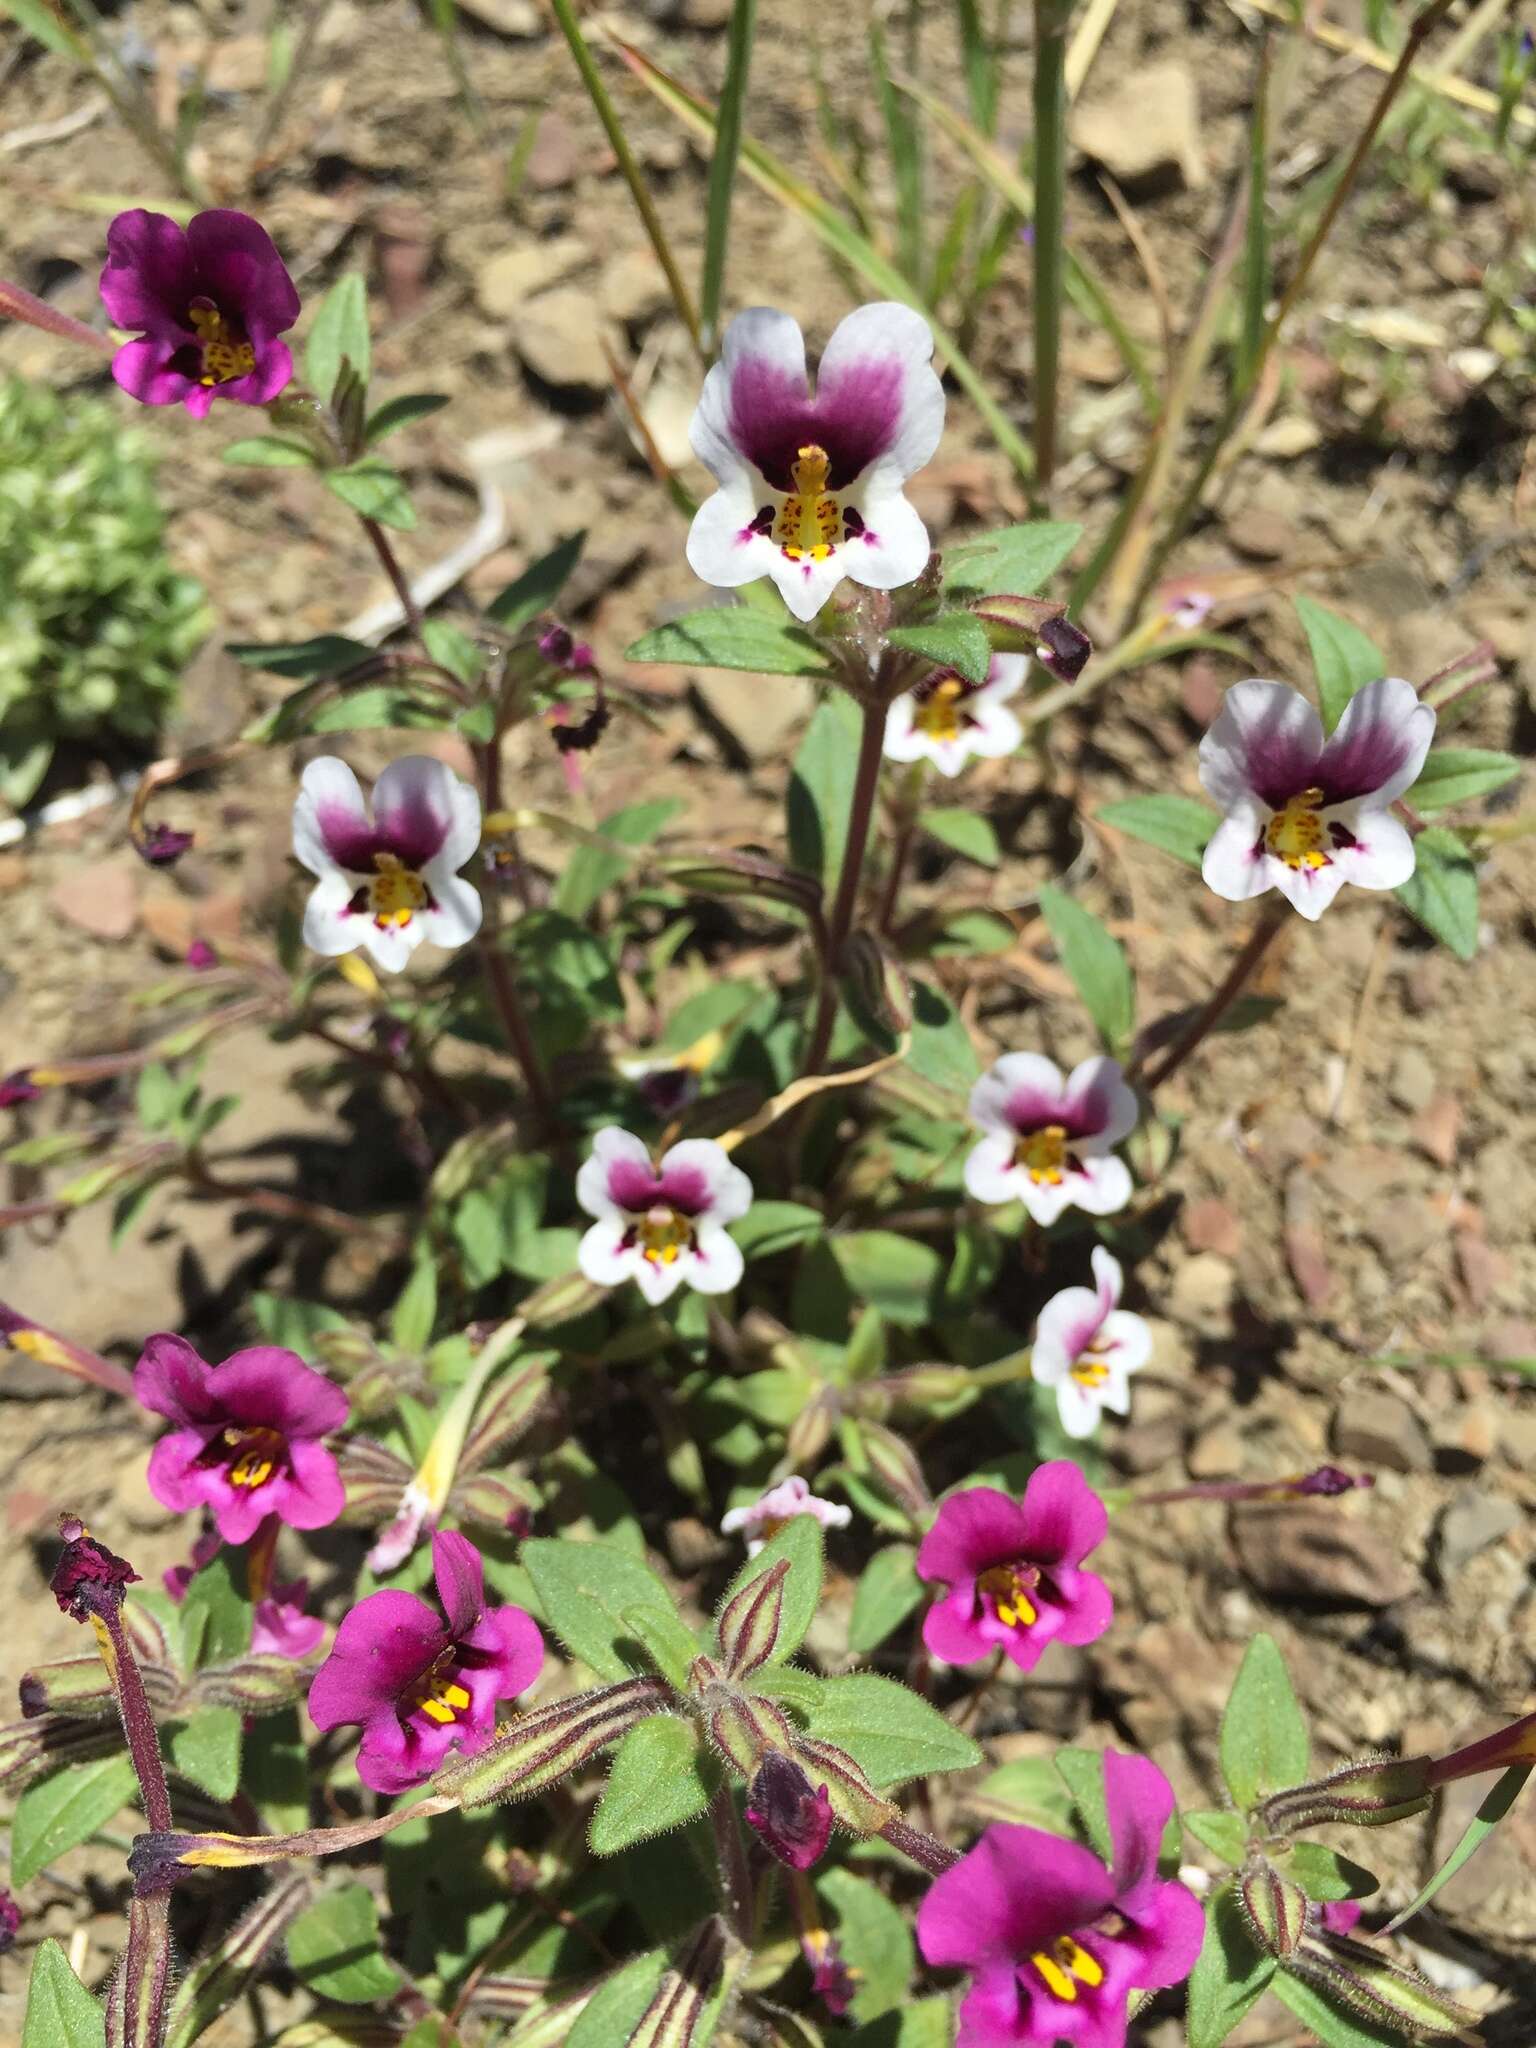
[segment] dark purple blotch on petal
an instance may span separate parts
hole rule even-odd
[[[894,356],[847,365],[834,380],[824,379],[814,399],[801,381],[772,362],[749,356],[734,367],[731,384],[730,431],[735,444],[775,490],[793,490],[792,468],[802,447],[819,446],[828,456],[830,488],[847,489],[892,445],[900,422],[903,386],[902,363]]]
[[[615,1161],[608,1171],[608,1190],[611,1198],[621,1209],[640,1216],[655,1207],[665,1206],[684,1216],[701,1215],[710,1205],[710,1193],[703,1176],[695,1168],[675,1167],[658,1176],[636,1161],[625,1158]]]
[[[13,1072],[0,1081],[0,1109],[11,1108],[40,1098],[42,1091],[31,1078],[30,1069],[21,1069]]]

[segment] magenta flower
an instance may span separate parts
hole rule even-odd
[[[310,1717],[321,1730],[358,1723],[363,1729],[357,1764],[361,1780],[379,1793],[397,1793],[429,1778],[453,1748],[473,1755],[494,1737],[496,1703],[525,1691],[539,1673],[544,1653],[542,1637],[531,1617],[514,1605],[486,1608],[480,1553],[458,1532],[438,1532],[432,1540],[437,1591],[446,1620],[415,1594],[387,1589],[368,1596],[342,1619],[331,1652],[313,1679],[308,1698]]]
[[[1411,878],[1416,864],[1413,839],[1389,808],[1418,779],[1435,732],[1436,715],[1404,678],[1382,678],[1368,683],[1351,698],[1333,734],[1325,737],[1319,714],[1303,696],[1279,682],[1253,678],[1233,685],[1200,748],[1200,780],[1226,813],[1203,854],[1203,878],[1219,897],[1242,902],[1276,887],[1309,921],[1319,918],[1346,882],[1369,889],[1394,889]]]
[[[314,1530],[338,1519],[345,1497],[334,1457],[321,1439],[344,1424],[349,1404],[344,1392],[290,1351],[264,1345],[239,1352],[212,1367],[180,1336],[161,1333],[149,1339],[133,1375],[139,1402],[177,1425],[152,1450],[148,1472],[150,1488],[163,1505],[180,1512],[208,1506],[225,1541],[246,1543],[265,1516],[274,1515],[293,1528]]]
[[[0,1887],[0,1954],[6,1953],[13,1947],[21,1925],[22,1917],[20,1909],[13,1895],[8,1888]]]
[[[131,396],[152,406],[182,403],[196,417],[205,417],[215,395],[251,405],[267,404],[283,390],[294,375],[290,349],[277,337],[294,324],[301,308],[298,296],[271,238],[255,220],[237,211],[218,209],[196,215],[185,229],[167,216],[136,208],[115,217],[107,233],[108,258],[99,287],[111,322],[137,336],[118,349],[112,364],[113,379]]]
[[[946,1589],[924,1616],[923,1639],[931,1654],[953,1665],[976,1661],[1000,1646],[1021,1670],[1030,1671],[1052,1639],[1079,1646],[1095,1640],[1111,1625],[1113,1600],[1103,1580],[1080,1568],[1083,1558],[1103,1540],[1109,1523],[1105,1506],[1072,1462],[1058,1459],[1035,1469],[1019,1502],[991,1486],[968,1488],[947,1497],[918,1551],[917,1575]]]
[[[1199,1903],[1181,1883],[1157,1876],[1160,1839],[1175,1802],[1167,1779],[1148,1759],[1107,1751],[1104,1757],[1104,1786],[1114,1861],[1109,1870],[1089,1848],[1028,1826],[994,1823],[961,1861],[935,1880],[918,1912],[918,1943],[930,1965],[967,1969],[973,1980],[961,2006],[957,2048],[1122,2048],[1126,2040],[1128,1993],[1176,1985],[1194,1968],[1205,1927]]]
[[[256,1602],[253,1611],[252,1652],[300,1661],[308,1657],[319,1645],[325,1634],[324,1620],[306,1612],[303,1604],[308,1592],[308,1580],[301,1579],[293,1582],[273,1585],[268,1596]]]
[[[1053,1061],[1031,1052],[1003,1054],[973,1086],[969,1102],[969,1119],[983,1135],[967,1157],[964,1172],[965,1189],[980,1202],[997,1204],[1020,1199],[1036,1224],[1047,1229],[1071,1205],[1095,1215],[1109,1215],[1125,1207],[1133,1193],[1129,1169],[1112,1151],[1136,1127],[1138,1104],[1116,1061],[1100,1055],[1084,1061],[1064,1078]]]

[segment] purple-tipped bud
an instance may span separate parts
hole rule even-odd
[[[184,957],[184,965],[198,971],[205,971],[219,965],[219,955],[215,947],[205,939],[197,938],[190,944]]]
[[[679,1065],[654,1069],[640,1076],[637,1085],[639,1094],[655,1116],[663,1120],[671,1118],[694,1101],[700,1092],[699,1076],[693,1069]]]
[[[804,1771],[790,1757],[771,1751],[764,1758],[750,1784],[746,1805],[746,1820],[777,1860],[801,1872],[813,1866],[825,1852],[832,1827],[832,1810],[827,1785],[814,1787]]]
[[[568,629],[555,622],[547,629],[538,641],[539,653],[552,665],[568,673],[581,674],[594,672],[595,664],[592,649],[589,644],[576,641]]]
[[[1286,1969],[1311,1982],[1361,2020],[1417,2038],[1457,2037],[1476,2024],[1478,2016],[1443,1994],[1422,1974],[1388,1958],[1371,1943],[1345,1935],[1324,1934],[1309,1938],[1286,1960]]]
[[[589,751],[595,747],[611,720],[611,713],[605,702],[600,700],[594,703],[582,719],[574,723],[560,722],[551,726],[551,735],[558,751],[563,755],[572,753]]]
[[[918,1460],[904,1440],[881,1424],[867,1421],[861,1425],[861,1438],[873,1477],[885,1493],[913,1518],[924,1521],[932,1511],[933,1502]]]
[[[1381,1757],[1344,1768],[1319,1781],[1280,1792],[1263,1801],[1253,1814],[1259,1832],[1276,1836],[1303,1833],[1323,1824],[1342,1822],[1367,1826],[1386,1825],[1415,1815],[1429,1806],[1433,1782],[1431,1760],[1424,1757],[1401,1759]]]
[[[1072,682],[1080,675],[1092,653],[1092,644],[1085,632],[1061,615],[1041,623],[1038,629],[1040,641],[1036,656],[1049,671],[1063,681]]]
[[[18,1688],[22,1716],[29,1719],[52,1711],[77,1716],[105,1715],[114,1711],[115,1699],[111,1683],[98,1655],[49,1661],[22,1673]]]
[[[718,1619],[717,1634],[728,1677],[739,1679],[756,1670],[774,1654],[782,1619],[784,1583],[790,1568],[788,1559],[781,1559],[767,1572],[750,1581],[723,1609]]]
[[[12,1893],[6,1887],[0,1887],[0,1954],[4,1954],[14,1946],[22,1917],[20,1909]]]
[[[1309,1902],[1303,1889],[1280,1876],[1269,1863],[1259,1860],[1246,1867],[1238,1880],[1238,1896],[1251,1931],[1263,1951],[1283,1960],[1294,1952],[1306,1928]]]
[[[1357,1488],[1368,1489],[1374,1485],[1374,1474],[1352,1475],[1336,1467],[1324,1465],[1307,1474],[1295,1484],[1294,1491],[1297,1495],[1334,1497]]]
[[[565,1778],[672,1701],[671,1689],[660,1679],[640,1677],[561,1700],[518,1716],[485,1748],[472,1756],[457,1755],[441,1768],[433,1780],[433,1791],[452,1797],[465,1807],[528,1798]]]
[[[194,845],[195,837],[193,833],[176,829],[163,824],[145,825],[131,837],[134,849],[146,863],[154,867],[168,867],[173,865]]]
[[[12,1108],[39,1098],[42,1091],[33,1080],[29,1069],[17,1070],[0,1080],[0,1109]]]
[[[93,1615],[121,1609],[127,1584],[139,1581],[139,1575],[122,1559],[91,1537],[78,1517],[67,1514],[60,1519],[59,1529],[65,1548],[49,1583],[63,1612],[80,1622]]]

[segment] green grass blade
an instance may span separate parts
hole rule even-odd
[[[1261,47],[1254,103],[1250,119],[1249,195],[1243,264],[1241,319],[1235,373],[1239,388],[1248,389],[1260,361],[1269,294],[1270,272],[1266,194],[1268,178],[1268,129],[1270,70],[1270,47],[1267,35]]]
[[[482,104],[475,90],[465,59],[459,32],[457,0],[429,0],[429,11],[432,23],[443,45],[444,53],[466,114],[477,135],[483,138],[486,132],[486,122]]]
[[[1382,1933],[1392,1934],[1419,1913],[1466,1863],[1508,1812],[1531,1776],[1532,1765],[1518,1764],[1505,1770],[1485,1797],[1448,1857],[1410,1904],[1397,1913]]]
[[[44,0],[0,0],[0,11],[9,16],[26,32],[53,53],[69,58],[86,67],[93,66],[91,52],[83,41],[64,23],[57,18]]]
[[[739,158],[742,130],[742,109],[748,83],[755,32],[757,0],[734,0],[728,40],[726,70],[717,115],[715,144],[709,174],[705,245],[700,295],[700,324],[703,349],[712,358],[717,348],[734,185]]]
[[[921,139],[908,102],[895,86],[888,60],[884,34],[879,22],[871,21],[868,31],[871,64],[892,167],[898,213],[896,242],[898,263],[915,291],[924,288],[925,248],[923,193],[924,181]]]
[[[1071,0],[1035,0],[1035,38],[1033,87],[1035,199],[1033,322],[1034,334],[1033,395],[1036,471],[1041,488],[1048,489],[1054,474],[1058,443],[1059,356],[1063,282],[1063,239],[1066,160],[1066,102],[1065,79],[1066,33]]]
[[[813,190],[797,180],[777,158],[750,138],[743,138],[741,166],[759,187],[788,209],[801,215],[829,250],[846,262],[869,286],[920,311],[933,327],[937,355],[976,407],[1003,453],[1026,481],[1034,474],[1032,452],[988,389],[978,371],[896,267],[880,255],[867,240]],[[714,109],[639,51],[616,36],[609,39],[636,75],[677,117],[706,137],[714,135]]]
[[[999,65],[983,25],[978,0],[957,0],[957,13],[962,59],[971,119],[978,131],[990,139],[995,136],[999,96]]]

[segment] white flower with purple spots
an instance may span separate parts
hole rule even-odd
[[[803,1478],[792,1474],[754,1502],[731,1510],[723,1517],[720,1527],[723,1533],[745,1535],[749,1556],[755,1556],[788,1521],[799,1515],[811,1516],[824,1529],[847,1527],[851,1520],[851,1509],[814,1495]]]
[[[596,1132],[592,1152],[577,1175],[576,1196],[580,1207],[596,1220],[583,1236],[577,1253],[581,1273],[598,1285],[615,1286],[632,1279],[653,1306],[666,1301],[684,1281],[700,1293],[720,1294],[737,1285],[743,1270],[743,1255],[725,1225],[746,1215],[752,1200],[752,1183],[714,1140],[686,1140],[670,1148],[655,1165],[642,1139],[616,1126]]]
[[[985,682],[977,686],[951,671],[937,670],[912,691],[895,698],[888,711],[884,742],[885,757],[902,763],[930,760],[944,776],[955,776],[970,758],[1000,758],[1015,752],[1023,737],[1022,725],[1006,704],[1022,687],[1028,664],[1023,654],[994,653]]]
[[[1070,1205],[1099,1216],[1125,1208],[1133,1191],[1128,1168],[1112,1149],[1133,1131],[1139,1116],[1136,1099],[1116,1061],[1100,1055],[1082,1062],[1065,1079],[1055,1063],[1039,1054],[1021,1052],[1003,1055],[973,1086],[969,1103],[970,1120],[985,1135],[967,1158],[963,1177],[967,1191],[977,1200],[994,1205],[1019,1200],[1040,1227],[1050,1227]]]
[[[1070,1287],[1052,1296],[1039,1313],[1031,1356],[1031,1376],[1038,1384],[1055,1389],[1061,1423],[1067,1435],[1079,1440],[1092,1434],[1105,1410],[1125,1417],[1130,1407],[1129,1375],[1148,1363],[1153,1348],[1150,1330],[1142,1318],[1118,1307],[1123,1284],[1122,1268],[1102,1245],[1091,1254],[1095,1288]]]
[[[1417,781],[1433,737],[1437,716],[1405,679],[1388,677],[1368,683],[1352,697],[1333,735],[1325,737],[1318,712],[1301,694],[1278,682],[1253,678],[1233,685],[1200,748],[1200,778],[1226,814],[1203,854],[1203,879],[1223,899],[1242,902],[1276,887],[1305,918],[1317,920],[1346,882],[1370,889],[1393,889],[1409,879],[1415,870],[1414,840],[1388,807]]]
[[[303,939],[312,950],[331,957],[365,947],[381,969],[399,971],[423,940],[452,949],[472,938],[481,924],[482,906],[477,891],[456,873],[480,844],[481,810],[477,793],[438,759],[409,755],[386,766],[373,789],[372,815],[353,770],[337,757],[322,757],[306,766],[292,816],[294,855],[317,879],[304,912]]]
[[[943,389],[931,365],[933,334],[919,314],[896,302],[861,306],[841,322],[822,353],[814,397],[810,391],[803,336],[793,317],[767,308],[751,308],[734,318],[723,339],[721,359],[709,372],[689,431],[694,450],[721,485],[696,513],[687,543],[688,561],[704,582],[729,589],[769,575],[797,619],[812,620],[844,576],[875,589],[893,589],[917,579],[930,556],[928,531],[903,494],[903,483],[930,460],[941,438],[945,409]]]

